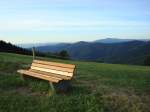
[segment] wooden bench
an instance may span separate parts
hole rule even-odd
[[[32,64],[31,65],[30,69],[26,70],[18,70],[17,72],[23,75],[26,75],[41,79],[49,81],[52,87],[52,83],[58,83],[64,80],[71,80],[74,74],[75,70],[75,65],[67,64],[53,62],[45,61],[37,60],[33,60]]]

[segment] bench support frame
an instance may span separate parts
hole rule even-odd
[[[55,94],[56,92],[55,93],[55,88],[52,82],[49,82],[49,87],[50,85],[48,96],[51,96]]]
[[[22,81],[25,81],[24,74],[21,74],[20,76]]]

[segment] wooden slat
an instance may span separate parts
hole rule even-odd
[[[71,68],[74,69],[75,67],[75,65],[69,64],[65,64],[53,62],[44,61],[38,60],[33,60],[33,63],[36,63],[49,65],[61,67],[67,68]]]
[[[50,75],[48,76],[56,77],[60,78],[64,80],[70,80],[72,77],[65,76],[56,74],[54,74],[47,72],[40,71],[36,70],[30,69],[28,70],[34,72],[41,74]]]
[[[74,69],[70,68],[66,68],[55,66],[42,64],[36,63],[32,63],[32,66],[35,67],[43,68],[55,70],[66,72],[73,73]]]
[[[19,72],[19,73],[31,76],[42,79],[47,80],[51,82],[56,82],[56,83],[60,81],[61,80],[70,80],[72,77],[75,69],[75,65],[67,64],[58,63],[54,62],[43,61],[39,60],[34,60],[32,64],[30,69],[28,70],[20,70],[16,71]]]
[[[73,73],[71,73],[60,71],[49,69],[37,67],[31,66],[31,69],[36,70],[47,72],[49,72],[55,74],[63,75],[72,77],[73,75]]]
[[[26,70],[19,70],[16,72],[20,72],[19,73],[27,75],[38,78],[50,81],[50,82],[54,82],[58,83],[60,79],[61,80],[62,79],[58,78],[46,75],[37,73],[35,72],[30,71]]]

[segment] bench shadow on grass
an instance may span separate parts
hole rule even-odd
[[[87,86],[78,85],[70,83],[69,82],[69,87],[68,87],[64,89],[64,85],[61,84],[61,86],[59,85],[58,87],[58,84],[53,84],[56,92],[56,95],[81,95],[85,94],[83,95],[89,94],[91,93],[90,88],[86,87]],[[38,94],[43,95],[47,95],[49,90],[50,90],[50,87],[48,81],[46,81],[32,77],[28,76],[24,76],[24,80],[29,89],[34,93],[37,93],[38,96]]]

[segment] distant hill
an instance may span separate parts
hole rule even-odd
[[[150,39],[126,39],[112,38],[108,38],[104,39],[100,39],[93,42],[102,43],[121,43],[125,42],[138,41],[145,41],[143,42],[148,41],[150,41]]]
[[[100,39],[93,42],[104,43],[119,43],[132,41],[135,39],[125,39],[111,38],[107,38],[105,39]]]
[[[110,63],[118,63],[135,64],[143,64],[143,62],[146,56],[150,55],[150,42],[140,41],[132,41],[120,43],[101,43],[97,43],[93,42],[93,43],[81,41],[73,44],[60,44],[53,46],[47,46],[37,47],[36,49],[43,52],[58,52],[62,50],[64,50],[68,51],[72,59],[81,60],[101,61],[103,62]]]
[[[66,47],[71,45],[73,44],[65,43],[59,43],[61,44],[49,45],[36,47],[37,50],[43,52],[54,52],[52,53],[63,51],[61,50],[68,48]]]

